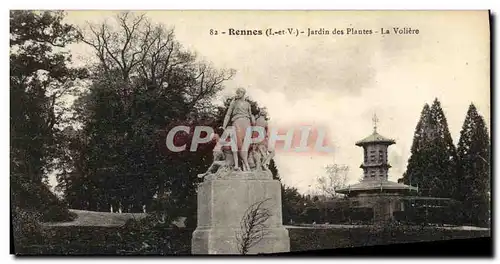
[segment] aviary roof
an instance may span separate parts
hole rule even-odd
[[[415,191],[416,187],[390,181],[386,180],[382,181],[374,180],[366,180],[356,184],[350,185],[346,187],[336,190],[336,192],[341,193],[348,193],[352,191],[361,191],[382,190],[405,191]]]
[[[368,144],[380,143],[381,144],[389,144],[387,145],[395,144],[395,141],[392,139],[387,138],[379,134],[375,131],[371,134],[371,135],[361,140],[356,142],[357,147],[358,146],[362,146]]]

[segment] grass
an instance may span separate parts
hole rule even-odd
[[[44,237],[41,243],[23,246],[16,249],[16,253],[23,255],[122,255],[128,254],[139,255],[181,255],[190,254],[191,236],[194,230],[189,228],[168,228],[164,227],[150,229],[146,228],[132,229],[123,226],[111,225],[111,221],[107,221],[107,225],[94,226],[82,225],[60,225],[44,226]],[[291,251],[298,251],[339,248],[398,243],[428,241],[492,236],[489,230],[469,230],[434,228],[427,228],[404,226],[382,229],[376,229],[372,227],[344,227],[336,225],[332,227],[322,226],[316,228],[308,227],[288,227],[290,239]],[[80,216],[90,216],[97,221],[102,214],[80,214]],[[119,217],[114,217],[113,225],[124,220]],[[77,223],[90,224],[83,217]]]
[[[69,210],[77,216],[73,221],[46,223],[41,224],[41,232],[36,232],[37,235],[30,238],[32,226],[27,226],[21,231],[25,237],[16,245],[15,252],[21,255],[123,255],[127,254],[140,255],[179,255],[190,254],[191,240],[193,229],[187,228],[178,228],[167,225],[159,226],[146,219],[147,214],[139,213],[116,213]],[[300,251],[352,247],[398,243],[429,241],[466,238],[485,237],[491,236],[490,229],[470,227],[429,227],[394,225],[380,226],[338,225],[302,225],[300,226],[285,226],[289,232],[291,251]]]
[[[85,226],[108,227],[115,227],[124,225],[127,221],[131,219],[140,220],[146,217],[148,215],[144,213],[117,213],[101,212],[78,210],[70,209],[70,212],[76,214],[76,218],[72,221],[64,222],[58,222],[44,223],[43,226]]]
[[[291,251],[299,251],[325,249],[379,245],[401,243],[420,242],[442,240],[466,238],[484,237],[491,236],[489,230],[460,230],[433,228],[432,227],[426,228],[407,226],[383,229],[376,229],[372,227],[340,228],[341,227],[331,228],[297,228],[289,229]]]

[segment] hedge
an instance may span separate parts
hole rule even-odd
[[[23,255],[152,255],[185,255],[190,254],[192,228],[180,228],[163,227],[147,228],[140,230],[134,227],[65,227],[56,227],[44,228],[43,239],[38,238],[33,244],[25,243],[16,247],[16,254]],[[397,243],[440,240],[491,236],[490,231],[474,230],[449,230],[430,228],[391,225],[380,227],[375,226],[369,227],[319,229],[303,228],[289,228],[291,251],[298,251],[362,246]]]

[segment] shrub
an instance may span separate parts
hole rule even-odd
[[[367,227],[345,228],[317,229],[301,229],[299,228],[289,229],[291,251],[298,251],[339,248],[389,244],[430,241],[453,239],[461,239],[491,236],[490,231],[480,230],[447,230],[429,227],[403,225],[395,223],[387,223],[383,225],[372,225]]]
[[[30,211],[24,210],[18,207],[14,207],[11,209],[12,213],[12,224],[14,240],[14,245],[17,250],[25,245],[40,244],[44,243],[43,242],[42,231],[39,221],[40,216],[38,212],[34,211]]]
[[[354,223],[370,223],[374,217],[374,213],[372,208],[366,207],[360,207],[356,208],[352,208],[348,213],[349,219]]]
[[[37,183],[29,181],[15,175],[11,175],[11,205],[20,208],[26,211],[36,212],[40,221],[45,222],[70,221],[74,219],[75,215],[70,213],[66,204],[62,201],[53,193],[49,189],[44,183]]]
[[[79,226],[52,227],[44,233],[43,240],[29,240],[39,244],[23,244],[25,254],[79,255],[83,254],[118,255],[183,255],[191,253],[192,228],[177,228],[164,225],[158,225],[153,222],[131,220],[123,227],[101,227]],[[490,231],[478,230],[447,230],[418,226],[399,225],[395,223],[389,223],[385,225],[375,225],[367,227],[319,229],[303,228],[297,228],[289,229],[291,251],[297,251],[354,247],[370,245],[453,239],[491,236]],[[24,235],[36,231],[27,226]],[[16,253],[20,252],[16,246]],[[23,216],[30,218],[29,214]]]
[[[119,244],[123,245],[117,253],[122,254],[148,254],[163,255],[190,254],[191,233],[194,231],[189,228],[183,228],[181,229],[170,223],[173,221],[158,221],[158,218],[154,214],[138,221],[130,219],[119,231]]]

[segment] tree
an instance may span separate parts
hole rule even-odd
[[[421,111],[421,115],[416,127],[412,144],[410,158],[408,164],[407,171],[403,174],[402,183],[415,186],[422,182],[423,175],[419,172],[420,167],[415,165],[421,163],[416,161],[420,157],[419,153],[423,148],[425,139],[427,135],[426,130],[427,126],[430,122],[430,106],[426,103]]]
[[[72,69],[68,65],[72,58],[65,52],[59,50],[75,41],[73,26],[60,23],[65,14],[57,12],[12,11],[10,19],[10,45],[11,49],[10,60],[11,114],[11,143],[13,158],[16,164],[22,163],[23,174],[33,181],[41,182],[49,168],[55,155],[57,126],[61,121],[64,107],[58,99],[75,89],[73,82],[84,74],[80,69]]]
[[[303,195],[298,192],[297,188],[293,187],[287,186],[282,183],[281,185],[282,195],[282,220],[283,224],[288,224],[299,223],[305,221],[304,215],[305,209],[308,203],[307,199]]]
[[[326,174],[318,177],[317,180],[319,187],[323,192],[326,196],[334,197],[338,196],[336,189],[341,188],[346,186],[347,180],[347,175],[350,168],[346,165],[331,164],[331,165],[326,166],[325,171],[326,169]]]
[[[277,180],[281,181],[281,180],[278,169],[275,163],[274,159],[271,159],[270,163],[269,164],[269,169],[271,172],[273,176],[274,181],[275,180]]]
[[[431,108],[431,116],[433,121],[434,119],[437,125],[435,141],[434,161],[438,161],[437,166],[435,166],[434,181],[440,183],[440,187],[436,188],[435,191],[429,190],[434,195],[440,197],[448,197],[453,198],[456,192],[457,186],[457,152],[448,128],[447,120],[439,102],[436,97]]]
[[[120,207],[125,212],[141,212],[144,205],[150,209],[154,199],[169,199],[172,214],[195,215],[197,175],[209,166],[212,149],[206,144],[196,152],[185,151],[178,153],[170,152],[164,144],[167,131],[177,125],[186,125],[192,128],[196,125],[207,125],[214,126],[216,117],[211,100],[223,87],[224,82],[232,77],[235,72],[228,70],[216,70],[209,63],[198,60],[194,53],[183,49],[182,45],[177,41],[173,30],[151,23],[146,16],[125,12],[117,15],[114,23],[108,21],[98,25],[88,24],[88,28],[80,29],[78,37],[93,49],[95,60],[89,62],[92,83],[87,92],[78,99],[74,106],[76,118],[82,125],[78,147],[71,156],[72,165],[64,179],[71,184],[78,184],[89,191],[79,193],[87,209],[105,211]],[[192,132],[181,137],[188,143],[192,136]],[[66,186],[66,190],[79,188]]]
[[[86,76],[85,70],[70,67],[71,57],[65,48],[76,41],[74,26],[62,23],[64,12],[39,11],[10,11],[10,101],[11,185],[13,204],[45,213],[49,210],[55,212],[63,218],[68,214],[67,209],[50,191],[45,184],[48,172],[52,171],[60,154],[59,150],[61,127],[63,123],[63,115],[67,107],[62,99],[76,90],[75,82]]]
[[[466,214],[466,221],[475,225],[484,226],[489,226],[490,206],[489,200],[491,167],[490,162],[490,139],[484,119],[477,111],[475,106],[472,103],[469,107],[461,132],[457,150],[459,159],[459,191],[456,197],[463,203]]]
[[[439,197],[446,197],[450,198],[454,196],[456,192],[457,181],[456,174],[457,158],[456,149],[454,145],[448,128],[447,121],[439,101],[435,98],[432,107],[425,105],[416,129],[410,157],[406,171],[403,177],[403,182],[414,186],[418,186],[420,195]]]

